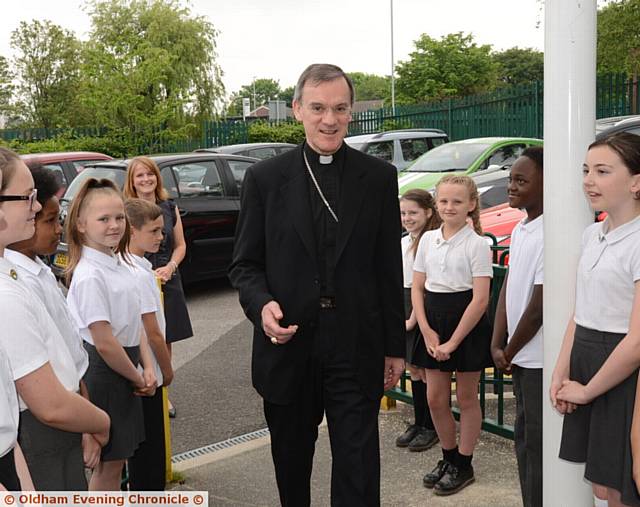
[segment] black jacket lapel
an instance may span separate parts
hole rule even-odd
[[[317,262],[316,255],[315,240],[314,236],[308,185],[306,174],[301,166],[294,162],[287,168],[283,171],[287,180],[285,184],[280,188],[284,202],[288,209],[295,228],[309,254],[310,258]],[[300,154],[300,160],[303,158]]]
[[[340,193],[340,200],[338,208],[338,215],[339,221],[338,226],[336,256],[336,263],[337,263],[344,249],[358,218],[360,209],[366,192],[366,167],[355,164],[350,154],[351,148],[347,147],[344,164],[344,169]]]

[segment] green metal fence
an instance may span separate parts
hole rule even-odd
[[[496,368],[487,368],[481,375],[479,386],[479,397],[482,414],[482,429],[489,432],[512,440],[514,436],[514,426],[505,422],[505,386],[512,386],[512,380],[510,376],[505,376]],[[505,264],[508,253],[508,247],[498,247],[494,236],[487,234],[493,241],[492,249],[494,254],[493,277],[491,285],[491,300],[489,310],[489,318],[493,323],[498,297],[508,269]],[[384,393],[387,397],[413,405],[412,394],[407,389],[409,376],[405,374],[401,379],[399,385]],[[453,407],[452,411],[455,418],[459,421],[460,413],[458,407]],[[491,410],[489,408],[488,399],[492,399]]]
[[[485,136],[521,136],[543,138],[543,82],[534,83],[501,89],[490,93],[417,105],[401,105],[396,107],[395,114],[390,108],[354,113],[349,128],[349,135],[371,133],[400,128],[441,128],[447,132],[451,140]],[[140,153],[187,151],[200,147],[211,147],[239,143],[250,142],[248,122],[240,120],[205,120],[199,127],[197,134],[172,140],[161,127],[141,136],[141,143],[136,143]],[[596,118],[640,113],[638,102],[639,83],[621,74],[598,75],[596,90]],[[74,137],[99,137],[108,133],[105,127],[92,128],[54,129],[10,129],[0,130],[0,139],[7,141],[17,140],[41,140],[68,134]]]

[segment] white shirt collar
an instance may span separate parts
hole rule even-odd
[[[35,261],[31,259],[25,255],[19,252],[9,249],[5,249],[5,258],[15,265],[24,269],[37,277],[45,266],[37,257]]]
[[[139,256],[132,253],[129,253],[135,264],[141,268],[148,271],[152,271],[152,264],[149,260],[144,257]]]
[[[620,226],[609,232],[610,223],[609,216],[602,223],[598,236],[599,241],[606,241],[607,244],[613,244],[640,230],[640,215],[632,220]]]
[[[436,246],[438,247],[446,245],[452,246],[458,243],[464,239],[470,233],[474,232],[470,226],[466,225],[463,227],[451,237],[449,239],[445,240],[443,236],[443,230],[444,224],[437,229],[436,238]]]
[[[86,246],[86,245],[82,247],[82,258],[90,260],[109,268],[116,269],[120,264],[120,258],[114,254],[109,255],[90,247]]]
[[[535,232],[543,226],[543,215],[541,214],[533,220],[529,221],[527,217],[524,217],[521,222],[521,230],[528,232]]]

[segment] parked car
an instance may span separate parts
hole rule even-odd
[[[598,124],[601,120],[596,121],[596,138],[598,140],[610,135],[621,132],[628,132],[633,134],[640,135],[640,115],[628,115],[630,116],[616,117],[614,121],[607,122]]]
[[[382,159],[394,165],[398,171],[404,170],[423,154],[435,147],[448,142],[448,135],[441,129],[403,129],[370,134],[353,136],[345,138],[345,142],[352,147],[368,154]]]
[[[446,174],[455,173],[468,175],[474,178],[479,188],[481,199],[481,209],[507,202],[507,186],[509,169],[525,148],[536,145],[542,145],[542,140],[531,138],[486,137],[488,138],[475,138],[446,143],[424,154],[409,167],[400,173],[398,182],[400,195],[412,188],[421,188],[427,190],[433,190],[438,181]]]
[[[180,210],[187,248],[186,257],[179,267],[185,284],[198,280],[225,276],[231,260],[234,237],[240,206],[240,190],[246,170],[259,159],[239,156],[210,153],[190,153],[155,156],[150,156],[159,166],[165,188]],[[122,188],[125,182],[128,160],[114,160],[93,164],[78,175],[68,188],[62,200],[63,216],[74,197],[87,178],[108,178]],[[68,261],[66,244],[62,242],[54,258],[53,265],[58,274],[66,267]]]
[[[202,152],[219,153],[237,155],[252,157],[264,160],[281,154],[294,148],[297,145],[289,143],[248,143],[244,144],[237,144],[224,146],[213,148],[206,148],[195,150],[195,152]]]
[[[27,166],[32,167],[39,165],[53,171],[61,187],[60,196],[63,195],[65,190],[77,175],[86,166],[93,163],[113,159],[108,155],[96,152],[58,152],[54,153],[39,153],[22,155],[21,157]]]

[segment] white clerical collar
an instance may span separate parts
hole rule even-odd
[[[327,165],[332,163],[333,161],[333,156],[332,154],[330,155],[319,155],[319,163],[323,165]]]

